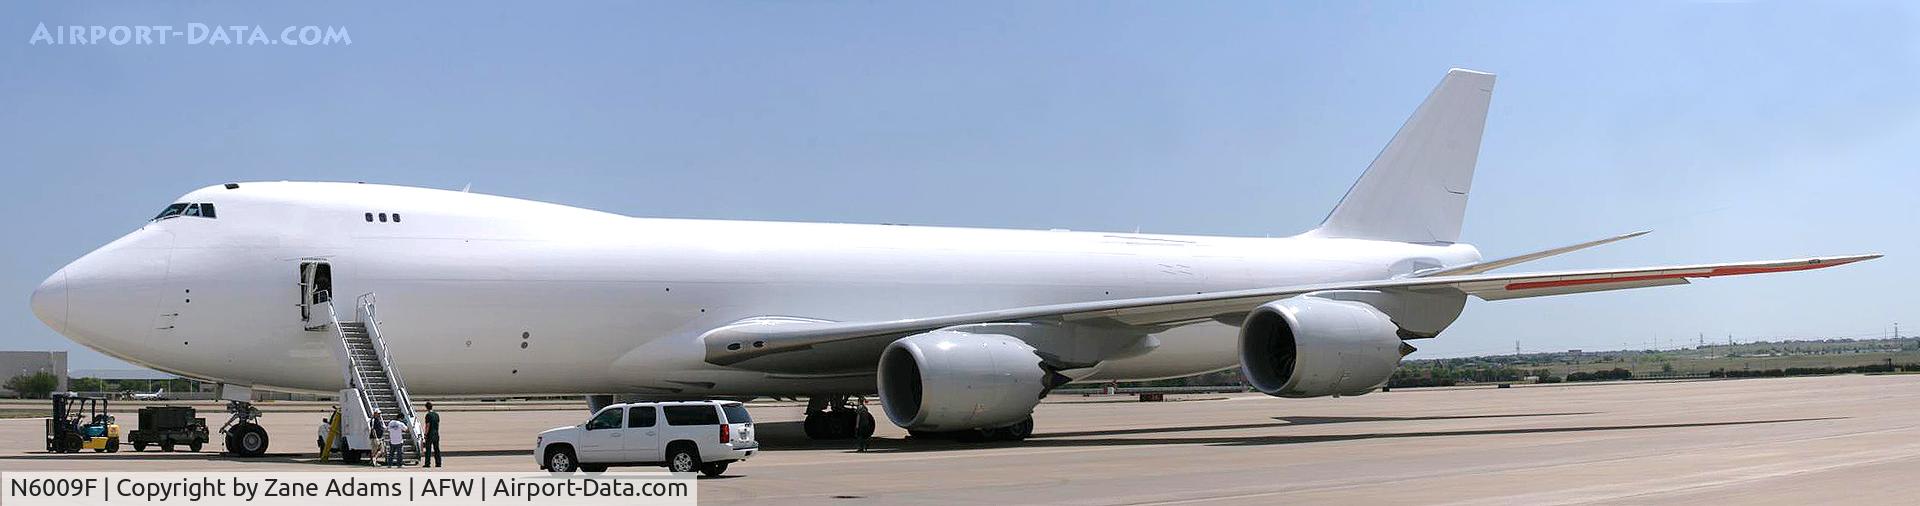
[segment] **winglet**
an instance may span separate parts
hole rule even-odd
[[[1652,232],[1651,229],[1634,232],[1582,243],[1539,251],[1490,261],[1486,261],[1443,269],[1416,273],[1409,277],[1430,277],[1478,274],[1523,263],[1641,236]]]

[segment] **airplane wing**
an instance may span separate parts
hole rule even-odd
[[[874,322],[839,322],[785,318],[758,318],[715,329],[700,336],[706,347],[706,361],[718,365],[731,365],[753,359],[828,345],[864,341],[881,345],[903,336],[957,325],[1000,322],[1072,322],[1135,327],[1164,327],[1206,320],[1230,320],[1268,302],[1306,293],[1341,290],[1375,290],[1450,291],[1495,300],[1683,284],[1694,278],[1795,271],[1830,267],[1879,258],[1877,254],[1783,260],[1659,267],[1506,274],[1476,274],[1359,281],[1044,305],[960,314]]]

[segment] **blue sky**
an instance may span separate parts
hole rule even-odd
[[[1648,265],[1878,252],[1889,258],[1835,270],[1708,281],[1691,286],[1470,305],[1460,322],[1415,357],[1540,350],[1684,344],[1703,332],[1713,340],[1871,335],[1920,318],[1910,301],[1920,257],[1913,192],[1920,152],[1920,15],[1899,3],[1313,2],[629,3],[516,3],[66,2],[7,2],[0,11],[0,152],[11,188],[0,278],[0,349],[73,349],[75,368],[115,367],[117,362],[75,346],[37,322],[27,306],[32,287],[66,262],[138,226],[177,195],[206,184],[248,180],[343,180],[460,188],[646,216],[900,223],[1237,235],[1290,235],[1316,224],[1448,67],[1500,73],[1463,236],[1493,257],[1651,227],[1655,235],[1530,265],[1534,269]],[[36,25],[183,25],[194,22],[219,25],[346,26],[351,46],[30,46]]]

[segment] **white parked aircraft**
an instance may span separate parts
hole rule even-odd
[[[1118,233],[636,218],[546,203],[453,191],[351,183],[266,182],[217,185],[187,193],[151,222],[58,270],[32,294],[32,309],[51,328],[95,350],[154,369],[234,387],[332,392],[344,385],[333,333],[313,322],[319,292],[378,293],[380,331],[415,395],[600,393],[666,398],[721,396],[811,396],[807,432],[823,436],[850,433],[851,416],[830,416],[848,396],[877,393],[891,421],[915,432],[1020,438],[1032,431],[1030,413],[1044,393],[1066,382],[1171,378],[1241,366],[1251,385],[1273,396],[1361,395],[1382,386],[1415,340],[1435,337],[1455,320],[1470,295],[1493,300],[1682,284],[1693,278],[1815,269],[1877,258],[1867,255],[1680,266],[1499,274],[1496,269],[1639,235],[1631,234],[1492,261],[1458,239],[1495,76],[1455,69],[1448,73],[1318,228],[1290,238],[1250,238]]]
[[[164,388],[161,388],[152,393],[134,393],[129,395],[130,400],[143,401],[151,401],[168,400],[164,395]]]

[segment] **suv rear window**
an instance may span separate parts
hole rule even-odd
[[[664,406],[662,409],[668,425],[680,426],[699,425],[716,425],[720,423],[717,410],[711,405],[679,405],[675,406]]]
[[[721,405],[726,417],[728,423],[751,423],[752,420],[746,408],[741,404],[735,404],[731,403]]]

